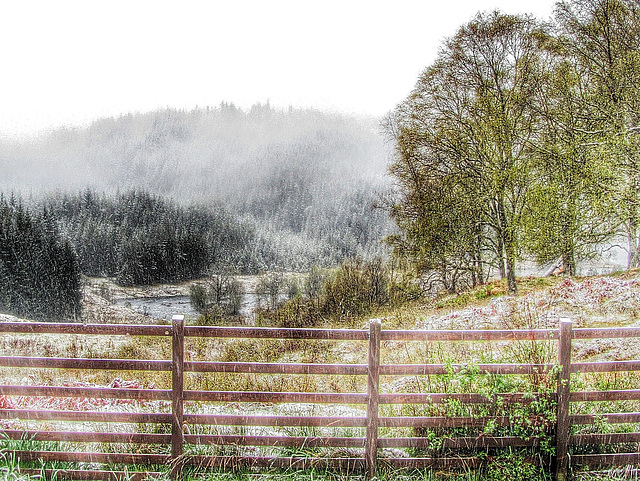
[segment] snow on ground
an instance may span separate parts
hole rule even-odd
[[[557,328],[561,318],[570,318],[574,323],[574,327],[607,327],[640,326],[640,274],[628,279],[621,277],[594,277],[579,281],[567,278],[555,286],[518,297],[504,296],[492,298],[486,306],[471,306],[444,314],[435,314],[420,320],[416,327],[420,329],[504,329]],[[576,351],[574,351],[575,358],[624,359],[640,358],[640,340],[602,339],[590,341],[575,342]]]

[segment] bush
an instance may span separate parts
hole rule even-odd
[[[321,312],[329,316],[354,317],[364,315],[376,308],[387,304],[389,300],[389,273],[380,258],[370,262],[364,262],[359,259],[355,259],[344,263],[337,271],[335,277],[325,282],[320,308]]]
[[[542,470],[531,462],[523,453],[509,452],[510,453],[498,456],[490,462],[487,472],[487,481],[501,481],[505,480],[516,481],[532,481],[549,479]]]
[[[204,313],[207,309],[208,304],[209,304],[206,287],[201,284],[193,284],[190,288],[190,301],[191,307],[195,310],[200,313]]]
[[[231,315],[237,315],[241,309],[244,296],[243,288],[240,282],[232,276],[227,274],[218,274],[213,276],[205,283],[201,283],[193,284],[190,289],[190,301],[192,308],[201,314],[218,319],[224,316]]]
[[[264,301],[269,309],[275,310],[277,308],[280,298],[285,292],[286,285],[283,273],[279,272],[270,272],[259,277],[255,290],[258,305],[261,307]]]
[[[268,309],[258,309],[258,319],[260,323],[285,327],[314,327],[324,323],[325,318],[351,319],[366,315],[390,302],[389,292],[390,278],[389,272],[380,259],[370,262],[366,262],[356,259],[344,263],[331,277],[318,269],[312,269],[304,284],[305,298],[298,294],[292,299],[278,305],[277,300],[282,291],[283,282],[281,274],[272,274],[262,277],[258,285],[257,294],[270,301]]]
[[[288,328],[303,328],[316,327],[323,323],[323,319],[318,310],[316,305],[313,300],[308,300],[298,296],[281,305],[278,309],[274,310],[262,309],[258,309],[258,323],[262,325],[270,325]]]

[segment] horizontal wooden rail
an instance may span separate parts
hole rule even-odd
[[[514,364],[484,364],[470,365],[456,364],[452,365],[438,364],[405,364],[401,365],[380,365],[380,375],[440,375],[458,373],[466,371],[473,374],[520,374],[524,375],[537,374],[550,371],[554,366],[551,364],[534,364],[530,365]]]
[[[611,401],[640,400],[640,390],[611,390],[609,391],[592,391],[572,392],[570,395],[570,402],[586,402]]]
[[[98,370],[160,371],[171,371],[172,366],[171,361],[159,360],[134,360],[112,359],[101,359],[61,358],[36,358],[14,357],[0,357],[0,367],[46,368],[89,370],[93,369]]]
[[[157,479],[162,477],[164,473],[160,472],[150,472],[108,471],[84,470],[56,469],[43,469],[21,468],[19,473],[31,476],[36,479],[44,475],[44,479],[107,481],[143,481],[149,479]]]
[[[590,434],[574,435],[570,436],[570,444],[575,445],[604,444],[613,444],[636,443],[640,442],[640,433],[636,432],[631,433],[614,433]]]
[[[66,411],[44,410],[12,409],[0,409],[0,419],[44,420],[55,421],[99,422],[104,423],[116,422],[121,423],[170,423],[172,418],[172,414],[148,413],[104,412],[84,411]]]
[[[280,416],[236,415],[184,414],[184,420],[186,424],[219,425],[264,426],[294,426],[317,427],[362,427],[366,426],[366,417],[324,416]]]
[[[572,415],[569,417],[571,424],[587,425],[596,424],[603,421],[607,423],[613,424],[640,423],[640,413],[606,413],[599,415]]]
[[[619,327],[615,328],[578,328],[572,329],[572,339],[601,339],[624,338],[640,338],[640,328],[636,327]]]
[[[53,451],[22,451],[4,450],[5,455],[11,454],[22,461],[48,461],[90,463],[113,464],[144,465],[167,465],[171,458],[169,455],[149,454],[119,453],[77,452]]]
[[[585,455],[572,455],[572,464],[578,465],[599,466],[627,466],[640,464],[640,453],[623,453],[619,454],[607,454]]]
[[[439,404],[449,402],[455,400],[467,404],[494,404],[499,401],[503,403],[514,403],[529,404],[537,401],[543,398],[553,400],[555,400],[555,393],[544,394],[536,393],[502,393],[489,397],[480,394],[466,393],[396,393],[392,394],[380,394],[379,401],[382,404]]]
[[[227,391],[184,391],[184,400],[192,401],[211,402],[250,402],[273,403],[329,403],[352,404],[366,404],[367,400],[366,394],[354,393],[315,393],[293,392],[249,392]]]
[[[257,373],[280,374],[308,374],[331,375],[367,375],[367,365],[351,364],[333,364],[293,363],[271,363],[249,362],[185,362],[184,367],[186,372],[214,372],[237,373]]]
[[[0,333],[23,334],[66,334],[89,335],[126,336],[157,336],[170,337],[172,332],[171,326],[153,325],[108,324],[95,324],[63,323],[33,322],[0,322]]]
[[[84,443],[88,442],[103,443],[113,443],[158,444],[169,444],[171,441],[171,434],[151,434],[129,433],[78,432],[58,431],[29,431],[6,430],[0,431],[0,435],[4,435],[7,439],[18,440],[49,441],[71,442]]]
[[[383,466],[398,469],[462,469],[464,470],[480,468],[487,461],[476,457],[463,457],[441,458],[435,457],[433,458],[389,458],[381,459],[380,462]]]
[[[570,370],[571,373],[582,373],[605,372],[637,371],[640,371],[640,360],[638,361],[617,361],[595,362],[572,363]]]
[[[306,437],[284,436],[250,436],[228,435],[185,435],[185,441],[192,444],[205,445],[239,445],[258,446],[291,447],[307,448],[326,447],[364,448],[365,437]]]
[[[479,436],[477,437],[445,438],[437,442],[438,448],[449,449],[475,449],[494,448],[517,447],[531,447],[538,446],[541,441],[537,438],[524,439],[516,437],[501,437]],[[416,437],[378,438],[378,448],[420,448],[425,449],[433,447],[434,442],[433,438]]]
[[[526,340],[557,340],[559,335],[557,329],[553,330],[539,329],[535,330],[438,330],[381,330],[381,340],[386,341],[503,341]]]
[[[363,470],[363,460],[359,458],[327,458],[293,457],[229,456],[217,456],[187,455],[181,460],[183,465],[197,467],[203,469],[221,468],[226,469],[236,469],[244,467],[255,468],[304,469],[325,469],[330,468],[348,472],[358,472]],[[113,464],[144,465],[168,465],[171,456],[165,455],[131,454],[76,453],[30,451],[6,451],[7,455],[12,455],[24,461],[53,461],[74,462]]]
[[[329,340],[359,340],[366,341],[369,337],[369,330],[329,329],[301,328],[261,328],[239,327],[215,327],[185,326],[184,331],[186,337],[201,337],[234,338],[263,339],[267,338],[276,339],[306,339]]]
[[[421,416],[414,416],[410,417],[379,417],[379,427],[396,428],[404,427],[413,428],[451,428],[474,427],[484,427],[491,423],[496,426],[507,426],[511,424],[510,418],[506,416],[490,417],[469,417]]]
[[[64,387],[42,386],[22,386],[0,385],[0,395],[9,396],[30,396],[35,397],[40,396],[61,398],[65,397],[99,399],[124,399],[147,400],[171,400],[171,390],[143,389],[102,388],[94,387]]]
[[[206,469],[218,468],[227,469],[254,468],[299,469],[336,469],[345,472],[359,472],[363,470],[363,458],[340,458],[289,457],[232,456],[185,456],[184,461],[185,465]]]

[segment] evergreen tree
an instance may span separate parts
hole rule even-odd
[[[81,275],[76,256],[69,242],[62,238],[49,212],[45,210],[40,216],[36,216],[27,211],[20,202],[13,199],[8,201],[0,195],[0,309],[11,314],[42,320],[73,320],[79,317],[81,310]]]

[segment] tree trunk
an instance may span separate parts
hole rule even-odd
[[[476,230],[475,250],[474,271],[474,276],[478,282],[474,284],[474,288],[476,285],[480,285],[484,283],[484,276],[482,260],[482,229],[479,225]]]
[[[570,219],[568,218],[570,214],[567,211],[567,219],[564,223],[563,234],[563,241],[561,257],[563,274],[567,276],[574,277],[576,274],[575,244],[573,232],[568,226],[572,226],[577,225],[576,217],[572,215]],[[571,209],[572,214],[576,209]]]
[[[635,219],[630,219],[628,225],[628,247],[629,245],[628,254],[627,269],[632,269],[640,266],[640,236],[638,232],[638,227],[637,223]]]
[[[577,268],[576,265],[575,255],[573,249],[565,249],[565,251],[562,255],[562,261],[564,269],[564,274],[573,277],[576,275]]]
[[[507,278],[508,294],[513,295],[517,295],[517,287],[515,271],[515,255],[508,253],[506,256],[506,274]]]
[[[576,227],[579,223],[577,216],[576,198],[572,195],[567,195],[563,207],[562,231],[561,247],[562,273],[571,277],[575,276],[577,271],[575,254],[576,236]]]
[[[515,254],[515,243],[512,231],[508,224],[503,204],[500,202],[497,206],[497,210],[500,226],[500,230],[498,233],[498,245],[502,245],[503,255],[500,261],[501,267],[504,265],[505,271],[502,278],[507,277],[508,294],[512,295],[517,295],[517,288],[515,272],[516,257]]]
[[[502,229],[501,231],[497,233],[498,259],[498,265],[500,277],[502,279],[506,278],[505,257],[505,253],[503,235]]]

